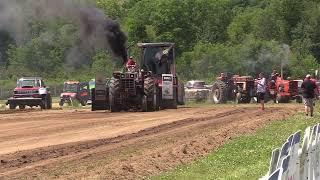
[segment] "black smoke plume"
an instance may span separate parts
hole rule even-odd
[[[61,0],[0,0],[0,29],[9,33],[15,40],[17,44],[23,44],[30,39],[30,22],[35,21],[43,21],[43,22],[57,18],[65,19],[67,21],[75,25],[79,31],[78,40],[74,43],[74,47],[71,48],[66,58],[69,63],[79,63],[87,60],[88,56],[81,56],[84,54],[91,53],[98,49],[104,48],[115,56],[120,57],[125,62],[127,58],[126,45],[127,38],[124,32],[122,32],[120,26],[117,22],[112,20],[105,15],[104,12],[97,8],[89,1]]]
[[[122,58],[124,64],[127,60],[127,51],[126,46],[127,38],[125,34],[120,30],[120,27],[118,23],[113,21],[106,21],[105,30],[110,33],[107,33],[108,44],[110,45],[110,48],[114,54]]]

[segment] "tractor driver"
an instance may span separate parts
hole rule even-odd
[[[271,78],[270,76],[271,81],[276,82],[277,78],[279,75],[276,70],[273,70],[272,74],[271,72]]]
[[[230,78],[228,81],[228,78],[226,74],[222,72],[221,72],[219,76],[219,79],[227,83],[229,83]]]
[[[226,77],[224,73],[220,73],[220,77],[223,78],[225,78]]]
[[[135,71],[137,67],[137,63],[136,62],[131,55],[126,64],[126,69],[129,71]]]

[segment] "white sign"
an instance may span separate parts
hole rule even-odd
[[[162,74],[162,99],[173,99],[173,75],[171,74]]]

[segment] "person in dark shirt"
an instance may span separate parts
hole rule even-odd
[[[276,72],[278,71],[274,70],[273,71],[270,76],[271,81],[276,82],[278,73]]]
[[[312,75],[308,74],[305,79],[301,86],[301,87],[303,91],[303,101],[304,99],[305,111],[307,117],[310,111],[310,116],[313,117],[313,108],[314,104],[313,101],[315,97],[315,91],[317,88],[316,84],[315,82],[311,80],[311,76]]]

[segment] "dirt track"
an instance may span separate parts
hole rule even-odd
[[[125,113],[91,112],[87,110],[68,110],[36,111],[13,113],[0,113],[0,178],[32,178],[37,177],[42,179],[53,178],[68,178],[77,179],[82,178],[123,179],[135,179],[153,175],[191,161],[204,155],[220,146],[226,141],[241,134],[250,133],[269,121],[282,119],[295,113],[300,106],[291,105],[281,108],[270,108],[263,112],[259,111],[256,107],[250,107],[240,106],[236,107],[228,106],[222,106],[195,108],[181,108],[177,110],[169,110],[152,113]]]

